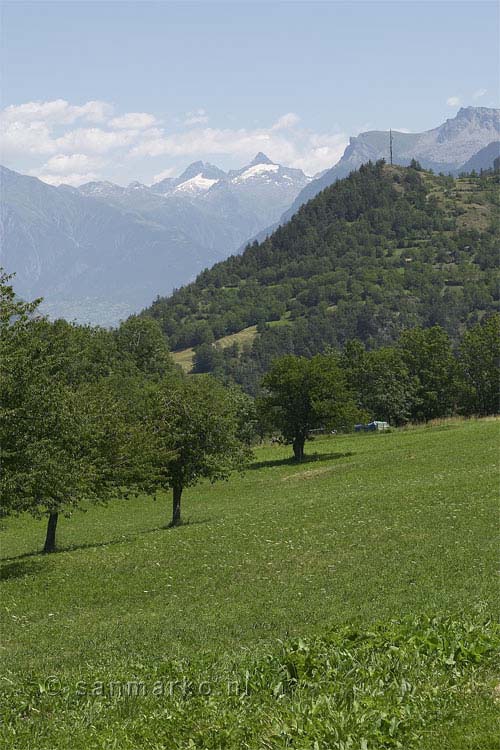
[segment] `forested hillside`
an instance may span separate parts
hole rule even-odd
[[[241,256],[234,256],[201,273],[195,282],[175,292],[171,297],[158,299],[144,314],[158,319],[174,351],[197,346],[206,360],[201,369],[209,370],[221,365],[241,383],[265,371],[272,357],[286,352],[309,356],[357,337],[369,347],[392,343],[405,327],[441,325],[454,338],[488,312],[498,309],[499,301],[497,277],[500,178],[498,171],[455,178],[424,172],[416,162],[409,167],[388,166],[383,161],[366,165],[325,190],[301,208],[291,221],[262,243],[253,243]],[[236,343],[223,349],[206,345],[237,332],[257,325],[255,338],[241,347]]]

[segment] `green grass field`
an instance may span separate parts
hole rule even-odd
[[[495,676],[492,626],[483,624],[499,615],[494,561],[498,547],[498,420],[459,421],[383,434],[322,437],[308,444],[309,461],[300,465],[289,462],[290,447],[274,446],[256,449],[255,463],[245,474],[216,485],[201,484],[183,497],[185,526],[169,530],[170,498],[140,498],[92,508],[60,522],[58,554],[39,555],[45,523],[28,518],[8,519],[1,534],[2,570],[2,690],[5,704],[2,731],[8,748],[126,748],[280,748],[366,750],[385,747],[480,750],[497,748],[497,712],[494,696],[500,676]],[[153,681],[187,674],[197,684],[205,674],[218,686],[229,677],[252,682],[251,695],[226,695],[130,696],[91,693],[95,682],[144,680],[148,691]],[[379,688],[390,674],[393,687]],[[441,618],[431,626],[424,616]]]

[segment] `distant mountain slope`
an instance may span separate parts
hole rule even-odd
[[[473,171],[480,172],[481,170],[485,170],[493,168],[495,160],[500,158],[500,140],[497,140],[482,149],[473,156],[466,162],[462,166],[458,171],[461,173],[469,173]]]
[[[214,361],[225,361],[225,370],[245,385],[260,376],[274,356],[288,352],[309,355],[358,337],[370,346],[392,342],[404,326],[442,324],[453,336],[486,312],[498,309],[498,218],[500,175],[493,173],[474,178],[457,178],[434,175],[414,168],[369,163],[320,193],[265,241],[204,271],[197,279],[168,298],[158,300],[144,313],[159,319],[174,351],[213,341],[256,325],[258,334],[251,345],[236,353],[230,346],[218,352]]]
[[[489,144],[500,139],[500,110],[481,107],[468,107],[460,109],[457,115],[434,129],[420,133],[406,133],[393,131],[393,160],[395,164],[408,165],[412,159],[417,159],[424,168],[439,172],[456,174],[472,156]],[[384,158],[389,162],[389,131],[370,131],[351,138],[348,146],[339,162],[317,179],[310,182],[299,194],[291,206],[281,218],[280,223],[284,223],[306,202],[337,180],[345,177],[362,164]]]
[[[46,297],[43,309],[55,315],[108,324],[128,315],[157,293],[159,279],[167,280],[170,288],[180,284],[199,270],[207,260],[207,249],[195,243],[192,236],[178,228],[172,229],[134,213],[128,213],[114,206],[83,195],[71,188],[49,186],[35,178],[23,176],[2,167],[0,174],[1,203],[2,207],[1,225],[2,235],[0,263],[7,271],[16,273],[14,284],[16,291],[25,298]]]
[[[151,187],[135,182],[125,188],[108,182],[90,182],[77,189],[65,186],[54,187],[4,168],[0,172],[2,208],[2,245],[0,261],[9,272],[16,272],[15,288],[25,297],[44,296],[44,308],[52,315],[96,323],[112,324],[138,310],[159,294],[164,294],[189,281],[197,272],[236,251],[247,238],[278,218],[308,180],[302,172],[274,164],[262,153],[253,162],[240,170],[227,174],[213,165],[195,162],[178,178],[165,180]]]
[[[156,192],[164,196],[170,195],[176,192],[195,195],[206,191],[219,180],[226,178],[226,173],[214,165],[200,161],[192,163],[178,178],[167,178],[153,185],[151,189]]]
[[[254,234],[260,231],[269,224],[276,221],[295,198],[300,189],[310,181],[301,170],[284,167],[273,162],[260,152],[249,165],[239,170],[229,172],[226,179],[217,181],[199,200],[196,204],[224,223],[231,213],[239,217],[238,227],[244,228],[240,242],[235,246],[233,251],[237,250],[242,243]]]
[[[195,206],[202,214],[215,216],[233,229],[233,234],[240,236],[240,242],[248,238],[249,232],[258,231],[267,225],[268,220],[276,220],[309,180],[301,170],[287,168],[274,163],[264,154],[260,152],[251,163],[240,169],[226,173],[213,165],[200,161],[192,163],[178,178],[167,178],[149,187],[137,182],[132,183],[127,187],[121,187],[108,182],[94,182],[83,185],[78,189],[82,194],[128,210],[143,212],[151,212],[169,205],[178,206],[182,204]]]

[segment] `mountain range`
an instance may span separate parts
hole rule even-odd
[[[306,201],[365,162],[389,157],[389,133],[373,130],[352,138],[338,164],[312,180],[301,171],[274,163],[262,152],[243,168],[227,172],[201,160],[192,164],[177,178],[167,178],[150,186],[135,181],[126,187],[103,181],[86,183],[78,188],[62,185],[56,187],[4,167],[0,168],[1,214],[0,264],[9,272],[16,272],[15,289],[24,298],[44,297],[43,309],[53,317],[59,316],[80,321],[111,325],[194,278],[197,273],[243,248],[251,238],[267,236],[276,225],[285,223]],[[393,132],[393,162],[404,165],[416,158],[425,168],[454,174],[472,169],[488,168],[498,154],[500,138],[499,110],[467,107],[438,127],[422,133]]]
[[[455,117],[448,119],[438,127],[419,133],[392,131],[393,164],[408,166],[413,158],[426,169],[454,175],[473,169],[469,162],[480,152],[488,148],[481,162],[475,169],[485,169],[491,167],[494,159],[498,154],[498,144],[495,151],[494,144],[500,142],[500,113],[498,109],[473,106],[460,109]],[[390,133],[386,131],[368,131],[351,138],[349,144],[339,162],[306,185],[283,215],[278,223],[283,225],[306,202],[338,180],[346,176],[363,164],[381,159],[390,160]]]
[[[245,240],[278,218],[310,179],[301,171],[280,166],[260,152],[251,163],[241,169],[226,173],[211,164],[197,162],[189,166],[179,178],[163,180],[149,187],[135,181],[125,188],[109,182],[91,182],[75,188],[66,185],[50,186],[35,178],[19,174],[4,167],[0,168],[2,246],[0,263],[7,271],[16,273],[15,289],[24,298],[45,297],[41,308],[51,316],[107,325],[112,325],[148,304],[159,293],[167,293],[190,280],[201,270],[236,251]]]

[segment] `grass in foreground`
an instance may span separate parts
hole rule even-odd
[[[2,630],[3,680],[9,724],[3,726],[8,747],[48,748],[286,748],[371,748],[375,747],[493,749],[496,735],[492,651],[496,637],[490,625],[480,625],[496,614],[496,586],[494,576],[498,421],[460,422],[381,435],[359,435],[317,440],[307,446],[316,458],[298,467],[287,460],[289,449],[278,447],[259,449],[253,469],[223,485],[204,485],[186,494],[185,511],[191,522],[178,529],[166,530],[168,501],[146,498],[93,509],[62,523],[60,545],[67,550],[46,558],[36,554],[43,540],[42,524],[26,518],[10,520],[3,535]],[[247,669],[257,682],[250,694],[179,697],[74,694],[79,679],[88,687],[99,682],[180,678],[220,685],[231,679],[240,686]],[[417,645],[424,631],[441,644],[431,655]],[[452,641],[454,654],[464,646],[459,668],[449,662]],[[415,613],[440,614],[434,627]],[[313,678],[303,665],[304,654],[311,652]],[[56,679],[56,695],[45,682],[52,674]],[[375,620],[387,622],[376,633],[372,633]],[[228,725],[228,737],[214,731]],[[381,736],[373,729],[380,718]],[[401,688],[406,677],[412,688]]]
[[[290,641],[259,658],[246,657],[230,668],[195,658],[182,662],[163,661],[147,666],[133,663],[133,673],[108,673],[102,668],[91,677],[84,674],[74,683],[63,683],[56,675],[31,687],[30,693],[14,691],[10,694],[11,706],[20,698],[23,714],[6,729],[4,737],[22,747],[177,748],[312,748],[316,750],[386,748],[443,748],[443,721],[453,728],[470,710],[470,696],[477,697],[478,690],[489,690],[488,672],[495,664],[495,652],[500,646],[500,629],[486,623],[480,626],[443,618],[412,618],[363,631],[345,627],[315,639]],[[498,721],[480,728],[481,750],[496,748]],[[481,696],[487,707],[493,701]]]

